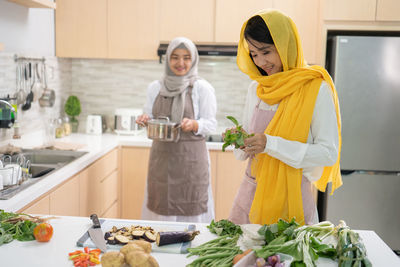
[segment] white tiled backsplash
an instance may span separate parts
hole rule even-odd
[[[114,110],[119,107],[143,108],[146,97],[146,90],[149,83],[154,80],[161,78],[165,66],[157,61],[95,59],[65,59],[53,57],[46,57],[49,77],[48,86],[56,91],[56,105],[51,108],[41,108],[38,103],[34,102],[31,109],[27,111],[21,111],[19,116],[21,128],[21,134],[44,127],[50,118],[59,116],[64,114],[63,108],[66,98],[71,94],[79,96],[83,110],[79,116],[80,124],[79,131],[84,133],[86,116],[90,114],[99,114],[106,115],[107,122],[112,128]],[[231,127],[230,123],[226,118],[227,114],[241,119],[246,95],[250,79],[238,69],[235,57],[211,57],[201,56],[199,64],[199,75],[212,84],[215,89],[218,107],[217,117],[218,123],[217,133],[221,132],[227,127]],[[14,54],[0,52],[0,97],[15,94],[15,69]],[[2,139],[12,137],[12,130],[2,130]]]

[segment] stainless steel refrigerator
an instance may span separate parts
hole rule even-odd
[[[336,223],[342,218],[353,229],[373,230],[394,250],[400,250],[400,37],[388,36],[356,36],[338,35],[331,38],[327,53],[327,67],[334,80],[337,89],[342,117],[342,141],[341,169],[344,184],[332,196],[325,194],[327,203],[324,211],[326,219]]]

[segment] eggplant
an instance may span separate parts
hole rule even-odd
[[[149,230],[145,232],[144,236],[143,236],[145,240],[151,242],[155,242],[156,240],[156,235],[151,231]]]
[[[161,246],[169,244],[186,242],[191,241],[201,232],[198,231],[175,231],[171,232],[158,232],[157,234],[156,241],[157,246]]]
[[[125,237],[127,236],[120,235],[116,235],[115,237],[116,241],[117,241],[122,244],[126,244],[130,241],[129,238]]]
[[[145,232],[144,230],[135,230],[131,233],[133,237],[133,238],[138,239],[141,237],[144,237],[142,236],[146,233]]]

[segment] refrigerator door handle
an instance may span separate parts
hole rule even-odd
[[[355,170],[341,170],[341,175],[345,176],[346,175],[350,175],[354,173],[355,172],[357,171]]]

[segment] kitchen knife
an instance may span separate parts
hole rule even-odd
[[[88,232],[93,242],[102,252],[106,252],[107,248],[103,233],[101,227],[98,217],[96,214],[92,214],[91,216],[90,214],[90,218],[93,222],[93,227],[89,228]]]

